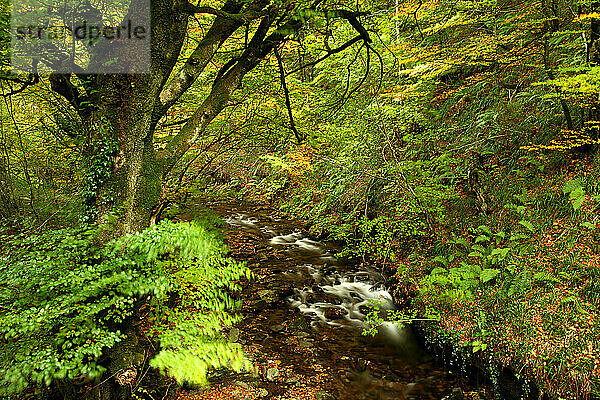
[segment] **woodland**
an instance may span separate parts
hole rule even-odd
[[[316,399],[341,398],[344,390],[310,391],[318,384],[278,380],[271,366],[268,389],[253,381],[255,397],[216,390],[226,377],[257,375],[257,364],[235,337],[250,299],[262,279],[259,267],[272,263],[268,256],[254,266],[243,243],[225,235],[222,216],[210,206],[235,203],[300,223],[308,238],[335,244],[335,259],[379,271],[397,307],[394,313],[368,312],[365,338],[383,325],[410,326],[441,368],[457,375],[456,382],[434,395],[405,393],[392,398],[499,399],[595,399],[600,395],[600,277],[600,2],[585,0],[231,0],[151,0],[150,74],[16,73],[11,70],[10,2],[0,0],[0,397],[11,399],[136,399],[265,398]],[[287,312],[285,302],[278,302],[272,312]],[[281,394],[285,385],[296,387],[296,394]],[[507,389],[507,374],[519,390]],[[143,2],[131,0],[131,11]]]

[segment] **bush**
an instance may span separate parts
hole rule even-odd
[[[163,222],[137,234],[129,235],[104,245],[97,243],[98,229],[63,229],[41,234],[21,234],[8,241],[7,250],[0,259],[0,284],[4,288],[0,296],[0,395],[22,392],[28,385],[48,385],[57,380],[75,380],[98,381],[108,367],[107,352],[133,331],[133,322],[139,319],[142,304],[152,310],[146,318],[162,347],[151,364],[168,372],[180,381],[205,384],[207,368],[229,366],[238,370],[247,366],[240,349],[219,336],[222,325],[236,321],[225,311],[236,304],[226,292],[240,289],[233,281],[250,274],[246,267],[226,257],[224,247],[214,234],[195,224]],[[182,360],[198,368],[183,374],[181,367]]]

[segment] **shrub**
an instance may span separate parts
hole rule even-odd
[[[126,236],[105,245],[96,242],[98,229],[61,229],[42,234],[21,234],[8,241],[6,250],[0,259],[0,284],[4,288],[0,296],[0,395],[20,392],[29,385],[48,385],[57,380],[79,380],[97,381],[108,368],[107,352],[132,332],[134,319],[139,319],[139,308],[145,304],[150,306],[151,314],[147,317],[160,342],[161,349],[151,364],[182,381],[205,384],[207,368],[229,366],[238,370],[247,366],[240,349],[219,336],[222,325],[234,323],[235,319],[225,311],[236,304],[226,291],[240,289],[234,282],[242,276],[249,276],[248,268],[225,256],[226,249],[214,234],[195,224],[163,222],[137,234]],[[187,371],[180,367],[184,359],[188,365]]]

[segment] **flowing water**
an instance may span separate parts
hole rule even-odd
[[[290,399],[310,398],[328,399],[443,399],[453,391],[469,391],[453,374],[437,364],[419,344],[409,327],[401,328],[389,323],[380,326],[375,337],[362,335],[366,316],[372,309],[371,305],[377,302],[381,315],[396,308],[383,276],[377,270],[337,261],[334,255],[339,249],[329,243],[320,243],[309,238],[299,223],[278,218],[273,210],[252,209],[240,204],[214,204],[210,207],[223,217],[229,227],[226,231],[227,240],[236,259],[245,260],[256,275],[256,279],[244,285],[243,292],[242,322],[229,332],[232,339],[241,342],[257,367],[252,384],[264,391],[265,398]]]

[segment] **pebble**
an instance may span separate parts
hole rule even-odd
[[[232,342],[236,342],[239,340],[240,334],[240,330],[237,328],[232,328],[229,333],[229,337]]]
[[[268,368],[266,372],[266,379],[269,381],[273,381],[278,375],[279,377],[279,371],[277,368],[273,367],[269,368]]]
[[[241,381],[236,381],[235,384],[247,390],[250,390],[251,388],[251,384],[250,386],[247,382]]]
[[[272,290],[267,290],[259,290],[257,293],[260,299],[265,300],[274,300],[278,297],[276,292]]]

